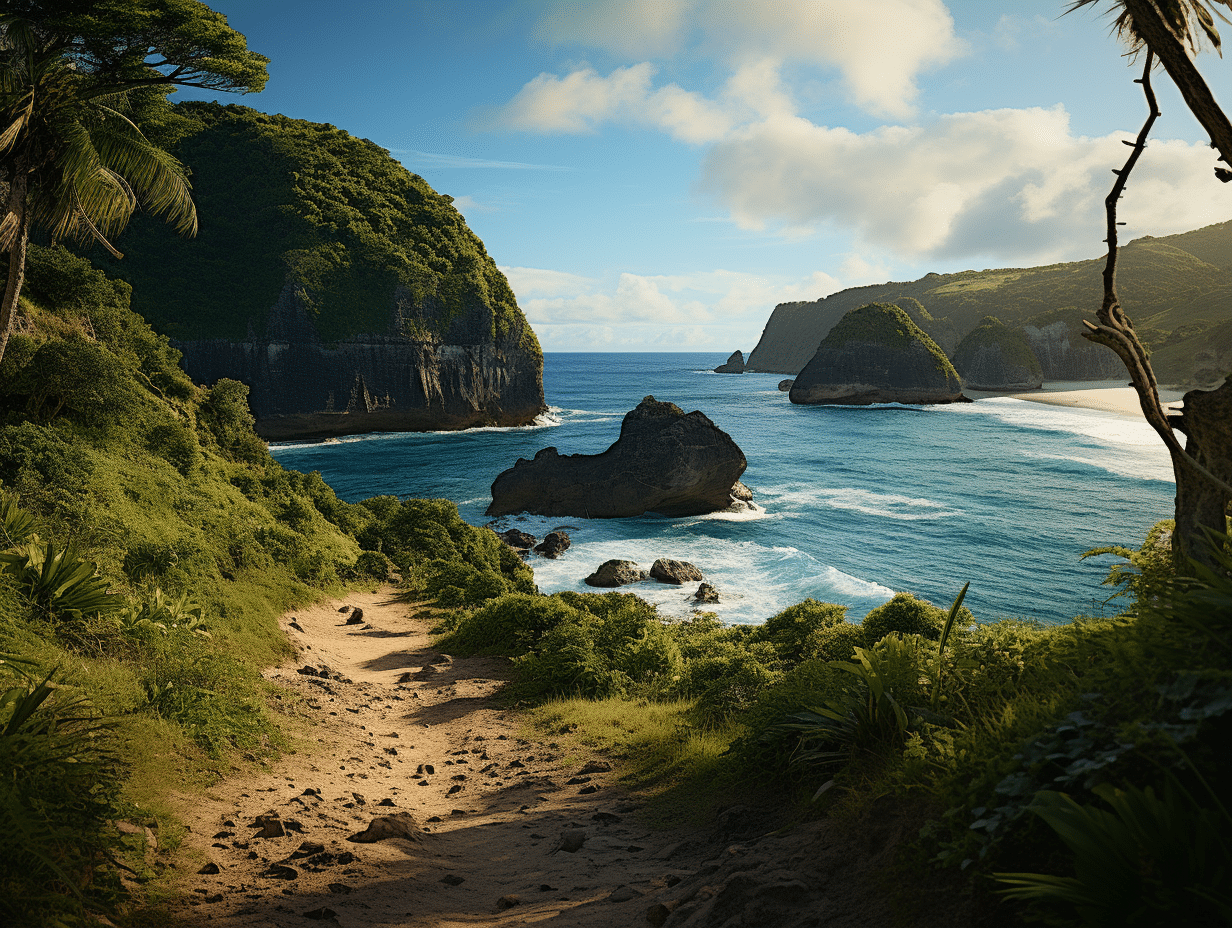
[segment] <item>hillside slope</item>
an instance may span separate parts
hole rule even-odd
[[[1094,316],[1102,291],[1103,258],[1031,268],[1010,268],[928,275],[915,281],[887,283],[847,289],[816,301],[780,304],[773,312],[745,367],[749,370],[793,374],[802,369],[832,326],[848,311],[866,303],[918,300],[930,318],[916,321],[950,353],[984,316],[995,315],[1011,327],[1024,326],[1044,367],[1044,379],[1101,379],[1121,376],[1120,362],[1111,351],[1081,339],[1081,318]],[[1207,348],[1202,334],[1232,319],[1232,226],[1231,222],[1168,238],[1143,237],[1122,248],[1118,268],[1118,288],[1127,311],[1151,349],[1170,348],[1157,362],[1160,381],[1179,383],[1207,382],[1217,370],[1220,376],[1232,367],[1232,357],[1207,350],[1200,362],[1192,357]]]
[[[110,274],[134,285],[133,307],[183,352],[185,369],[199,383],[230,377],[248,384],[259,433],[271,438],[528,423],[543,410],[541,349],[503,275],[451,203],[374,144],[331,126],[263,114],[245,107],[193,102],[167,108],[145,122],[151,136],[189,166],[202,229],[194,240],[176,239],[148,217],[139,217],[120,240],[123,261],[94,253],[90,256]]]

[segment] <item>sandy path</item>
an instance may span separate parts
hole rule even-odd
[[[357,595],[283,617],[284,627],[301,651],[298,660],[267,672],[267,677],[290,692],[280,698],[292,714],[303,716],[317,749],[286,755],[268,773],[257,771],[219,783],[204,796],[182,796],[181,813],[191,828],[179,857],[184,918],[224,926],[293,926],[319,920],[343,926],[431,926],[522,925],[546,921],[573,926],[649,925],[646,912],[696,869],[709,848],[692,836],[649,830],[599,758],[567,756],[557,743],[519,740],[518,715],[491,698],[509,677],[508,661],[490,658],[439,659],[427,633],[428,621],[402,606],[382,604],[385,594]],[[410,814],[409,835],[365,843],[348,841],[381,816]],[[585,840],[578,850],[558,849],[564,833]],[[363,610],[363,622],[349,625],[346,604]],[[302,673],[304,667],[327,668],[325,676]]]
[[[1089,409],[1143,419],[1137,391],[1119,381],[1117,386],[1104,382],[1051,382],[1045,384],[1040,390],[1017,393],[1006,393],[970,390],[964,391],[973,399],[993,397],[1004,397],[1065,407]],[[1166,409],[1179,409],[1184,405],[1181,401],[1185,391],[1171,388],[1160,388],[1160,400]]]

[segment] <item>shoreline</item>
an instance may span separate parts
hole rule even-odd
[[[1137,418],[1143,418],[1136,391],[1122,380],[1110,381],[1076,381],[1046,382],[1040,390],[1019,392],[1005,392],[970,390],[964,391],[974,400],[1002,397],[1071,408],[1080,408]],[[1160,398],[1165,410],[1181,408],[1185,390],[1160,387]]]

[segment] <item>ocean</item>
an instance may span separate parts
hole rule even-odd
[[[612,520],[529,516],[504,517],[495,528],[518,527],[539,537],[565,526],[574,544],[558,561],[530,558],[540,591],[590,590],[582,580],[606,559],[623,558],[648,566],[659,556],[691,562],[719,589],[723,602],[710,608],[728,623],[758,623],[806,597],[846,605],[853,621],[901,590],[947,607],[964,583],[971,581],[966,604],[981,622],[1010,617],[1053,623],[1120,611],[1101,582],[1113,558],[1078,559],[1088,549],[1116,544],[1137,547],[1155,521],[1172,516],[1175,489],[1168,454],[1145,422],[1113,414],[998,397],[945,406],[793,406],[776,387],[784,374],[714,375],[725,353],[548,353],[543,371],[549,412],[531,427],[431,433],[379,433],[320,443],[277,443],[269,450],[287,468],[318,472],[348,502],[376,495],[451,499],[468,522],[486,526],[491,482],[503,469],[551,444],[562,453],[599,453],[617,439],[622,417],[647,395],[704,413],[739,444],[749,463],[743,478],[761,512],[674,518],[654,516]],[[688,615],[690,588],[651,582],[623,588],[658,604],[663,615]]]

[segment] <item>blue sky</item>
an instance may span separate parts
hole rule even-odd
[[[506,275],[547,351],[751,350],[776,302],[818,298],[845,287],[973,268],[1024,266],[1093,257],[1102,251],[1102,199],[1146,110],[1131,67],[1098,10],[1061,15],[1068,3],[911,0],[636,0],[445,2],[282,0],[212,0],[255,49],[271,58],[269,85],[262,94],[223,100],[336,126],[381,145],[456,204]],[[1121,206],[1128,236],[1173,234],[1232,218],[1232,186],[1215,182],[1209,141],[1160,70],[1154,79],[1163,114]],[[1207,51],[1198,61],[1220,102],[1232,101],[1232,64]]]

